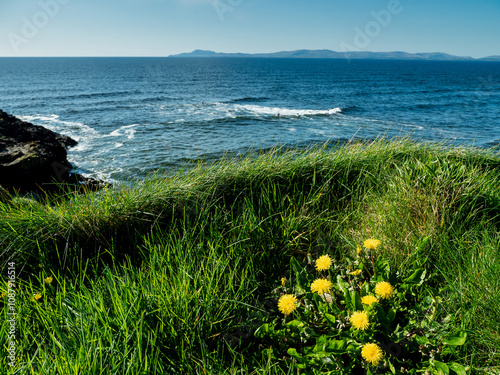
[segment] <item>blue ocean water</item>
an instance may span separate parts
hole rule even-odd
[[[371,139],[381,136],[408,136],[420,140],[443,141],[486,147],[500,144],[500,62],[463,62],[300,59],[162,58],[0,58],[0,109],[33,123],[73,137],[80,143],[69,151],[69,159],[86,174],[112,181],[126,180],[144,176],[156,170],[167,170],[191,159],[220,157],[225,151],[244,152],[250,148],[267,148],[276,145],[308,145],[328,141],[347,141],[351,139]]]

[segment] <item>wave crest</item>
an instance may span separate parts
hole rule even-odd
[[[269,107],[253,105],[240,105],[241,110],[246,111],[258,116],[287,116],[291,117],[306,116],[325,116],[334,115],[342,113],[342,109],[338,107],[325,110],[303,109],[295,109],[275,107]]]

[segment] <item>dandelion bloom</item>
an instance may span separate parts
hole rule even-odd
[[[35,294],[33,299],[31,300],[39,301],[37,300],[41,299],[42,296],[41,293],[36,293],[38,294]]]
[[[358,245],[356,251],[358,255],[362,252],[362,248],[359,246]]]
[[[284,286],[287,280],[287,278],[286,277],[282,277],[281,280],[281,285]]]
[[[329,269],[332,263],[332,259],[327,255],[323,255],[316,260],[316,268],[318,271],[322,271],[327,270]]]
[[[368,240],[364,241],[364,247],[371,250],[374,250],[381,245],[381,241],[380,241],[376,239],[366,239]]]
[[[371,306],[372,304],[373,303],[378,303],[379,301],[377,297],[370,295],[368,295],[363,297],[362,296],[361,301],[362,303]]]
[[[361,355],[365,360],[373,365],[377,365],[382,359],[383,358],[383,354],[382,350],[377,344],[373,343],[369,343],[364,345],[361,351]]]
[[[357,311],[352,314],[350,321],[354,328],[358,329],[359,330],[366,330],[369,326],[369,319],[367,313],[363,311]]]
[[[329,292],[333,285],[329,280],[325,279],[316,279],[311,285],[311,291],[319,294],[323,294]]]
[[[54,277],[50,276],[44,279],[45,283],[50,284],[53,282],[53,278]]]
[[[384,299],[388,299],[392,297],[393,295],[394,290],[393,286],[389,283],[384,281],[377,283],[375,287],[375,292],[380,298]]]
[[[359,269],[357,270],[356,270],[352,272],[349,273],[349,275],[353,276],[357,276],[361,274],[363,272],[361,271],[363,270]]]
[[[298,303],[297,299],[294,295],[290,294],[286,294],[281,296],[278,302],[278,308],[280,312],[286,315],[288,315],[295,311],[298,305],[296,304]]]

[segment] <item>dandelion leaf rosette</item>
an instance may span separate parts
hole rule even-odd
[[[465,374],[465,367],[460,363],[463,357],[459,357],[457,347],[465,344],[467,335],[464,331],[452,328],[460,325],[450,316],[444,320],[437,309],[438,303],[443,300],[438,291],[427,285],[428,274],[418,261],[412,260],[406,268],[399,267],[393,271],[389,262],[374,250],[362,259],[345,258],[343,266],[336,263],[328,269],[328,278],[318,274],[316,269],[311,270],[310,263],[302,265],[293,257],[290,266],[294,275],[294,291],[304,291],[295,294],[298,300],[296,312],[293,316],[280,314],[272,324],[263,324],[255,333],[256,337],[273,339],[273,351],[277,354],[273,358],[284,365],[283,369],[303,369],[312,374],[352,374],[359,373],[374,374],[399,373],[400,368],[411,369],[408,373]],[[364,268],[360,277],[352,277],[351,270]],[[285,290],[290,286],[281,286]],[[394,347],[399,348],[395,354]]]

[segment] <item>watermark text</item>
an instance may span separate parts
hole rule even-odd
[[[16,360],[16,318],[17,314],[16,307],[16,275],[15,262],[9,262],[7,272],[8,285],[7,300],[8,317],[7,322],[9,326],[8,333],[7,331],[8,348],[7,350],[9,354],[7,357],[9,360],[9,366],[14,367]]]
[[[29,41],[36,37],[40,31],[42,29],[47,26],[51,18],[53,18],[59,13],[61,6],[67,4],[71,0],[40,0],[38,3],[40,10],[36,12],[30,17],[21,17],[22,25],[19,33],[10,32],[7,36],[11,45],[16,54],[20,52],[20,47],[29,43]]]

